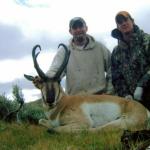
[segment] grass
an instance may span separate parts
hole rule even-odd
[[[72,134],[74,133],[55,133],[51,134],[47,132],[45,128],[37,125],[26,124],[6,123],[1,121],[0,124],[0,149],[3,150],[121,150],[121,146],[120,139],[121,133],[117,131],[113,131],[110,133],[104,132],[100,132],[93,134],[86,131],[84,131],[80,133]]]

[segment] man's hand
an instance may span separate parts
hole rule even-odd
[[[143,88],[141,87],[136,87],[134,94],[134,99],[140,101],[142,100],[143,90]]]
[[[34,80],[32,82],[36,88],[41,89],[43,84],[42,85],[43,81],[39,76],[35,76]]]

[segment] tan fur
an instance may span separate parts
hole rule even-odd
[[[117,96],[105,95],[84,95],[68,96],[61,93],[59,99],[59,100],[54,108],[49,110],[47,114],[47,121],[46,119],[42,119],[38,122],[42,125],[57,131],[60,132],[75,132],[84,130],[88,130],[92,132],[95,132],[102,129],[111,129],[115,128],[126,129],[135,130],[146,129],[147,127],[146,121],[148,118],[148,111],[144,106],[137,102],[132,100],[127,100],[123,98]],[[111,121],[99,126],[93,126],[89,120],[89,119],[86,114],[86,109],[84,109],[83,103],[84,104],[90,107],[90,105],[95,104],[97,104],[93,107],[95,107],[100,104],[106,104],[110,104],[110,106],[115,104],[115,107],[117,107],[119,114],[114,120],[112,119]],[[97,116],[101,117],[101,114],[98,113]],[[58,88],[56,85],[54,86]],[[107,109],[107,105],[106,105],[106,109]],[[91,112],[93,111],[91,108]],[[114,112],[115,114],[115,109]],[[108,116],[103,116],[106,117]]]

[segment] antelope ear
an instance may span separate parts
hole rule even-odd
[[[32,81],[34,80],[34,77],[29,75],[24,74],[24,76],[27,80]]]

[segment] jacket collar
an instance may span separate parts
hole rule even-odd
[[[116,28],[112,30],[111,35],[112,37],[117,39],[123,41],[123,36],[121,32]],[[133,37],[136,37],[137,34],[140,30],[138,26],[136,25],[134,25],[133,30],[134,30],[133,33]]]
[[[122,47],[128,47],[128,44],[123,40],[123,36],[121,32],[116,28],[112,30],[111,35],[112,37],[118,40],[118,44]],[[138,42],[142,41],[141,40],[141,36],[143,33],[143,31],[139,29],[140,28],[136,25],[134,25],[133,31],[134,29],[132,39],[130,39],[134,42],[131,42],[132,44]]]
[[[91,50],[95,47],[96,43],[94,38],[91,36],[87,34],[87,37],[88,41],[84,47],[82,48],[81,46],[81,48],[77,46],[73,43],[73,39],[70,39],[70,42],[69,47],[71,47],[71,49],[77,50],[81,51],[79,50]]]

